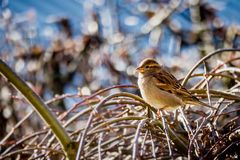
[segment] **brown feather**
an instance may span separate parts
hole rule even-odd
[[[154,81],[154,86],[156,85],[157,88],[156,89],[167,92],[173,95],[182,101],[184,105],[185,104],[200,105],[215,109],[216,108],[214,108],[203,102],[199,101],[199,99],[193,95],[183,86],[181,84],[175,77],[175,76],[163,69],[162,66],[157,63],[158,62],[153,59],[149,58],[142,61],[137,69],[143,76],[146,79],[151,78],[149,79]],[[151,91],[150,93],[147,94],[151,94]]]
[[[170,73],[161,68],[160,67],[157,74],[153,74],[153,76],[157,79],[159,83],[156,84],[158,88],[169,93],[175,94],[177,97],[181,98],[184,103],[187,104],[198,105],[202,105],[211,108],[216,109],[205,103],[200,101],[197,97],[193,96],[186,88],[182,86],[178,80]]]

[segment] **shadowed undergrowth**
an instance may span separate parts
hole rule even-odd
[[[78,94],[68,94],[57,96],[53,99],[46,102],[46,104],[51,105],[58,101],[77,98],[80,100],[72,106],[70,106],[68,111],[57,113],[58,118],[70,136],[72,140],[76,141],[78,145],[77,158],[82,159],[165,159],[181,157],[187,157],[190,159],[215,159],[239,157],[239,145],[240,141],[239,118],[239,84],[240,80],[239,75],[240,69],[236,67],[239,62],[239,57],[237,52],[233,53],[234,49],[218,50],[201,59],[183,80],[183,84],[187,84],[193,93],[202,101],[207,102],[217,110],[214,110],[200,106],[183,106],[182,110],[177,110],[174,116],[172,112],[164,116],[168,127],[166,133],[162,124],[162,120],[155,116],[156,110],[144,102],[140,97],[135,94],[137,90],[137,86],[133,85],[120,85],[114,86],[100,90],[89,96]],[[48,158],[64,158],[64,154],[59,143],[54,137],[46,126],[29,134],[15,134],[24,129],[25,123],[32,120],[36,114],[34,111],[30,111],[27,115],[13,127],[11,131],[0,141],[1,148],[0,153],[0,159],[11,158],[29,159]],[[221,55],[226,54],[234,55],[229,60],[220,60]],[[20,101],[25,104],[27,103],[19,97],[12,96],[13,101]],[[169,139],[165,138],[167,133]],[[55,108],[51,108],[53,112]]]

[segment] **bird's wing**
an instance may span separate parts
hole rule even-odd
[[[199,100],[196,97],[192,96],[188,90],[180,84],[178,80],[170,73],[167,72],[163,70],[160,70],[162,71],[153,76],[155,77],[157,83],[156,84],[159,89],[173,94],[184,100],[186,99],[191,100]]]
[[[215,108],[203,102],[199,101],[199,99],[191,94],[185,87],[181,85],[179,81],[170,73],[167,72],[163,70],[161,72],[157,73],[154,77],[157,83],[156,84],[159,89],[170,93],[175,95],[181,99],[186,104],[198,105],[202,105],[210,108],[215,109]]]

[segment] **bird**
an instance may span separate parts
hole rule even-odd
[[[169,72],[164,69],[157,61],[151,58],[147,58],[143,60],[142,60],[136,70],[138,73],[138,82],[137,82],[143,99],[149,104],[155,108],[158,109],[166,111],[171,111],[175,110],[180,106],[187,105],[185,104],[200,106],[204,106],[215,109],[215,108],[203,102],[202,102],[196,97],[192,94],[183,86],[181,84],[176,78],[176,77]]]

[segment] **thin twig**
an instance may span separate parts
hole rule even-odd
[[[206,74],[207,74],[207,70],[206,63],[207,62],[203,61],[204,67],[204,73],[205,71],[204,76],[206,83],[207,93],[209,105],[212,106],[211,99],[210,90],[209,92],[210,88],[209,90],[209,84]]]
[[[133,148],[132,159],[135,160],[138,158],[138,152],[139,154],[138,145],[138,141],[141,129],[145,123],[147,119],[143,119],[143,121],[142,119],[138,125],[138,128],[137,128],[133,142]]]
[[[151,131],[150,134],[151,142],[152,150],[152,154],[154,159],[156,160],[157,156],[156,158],[156,154],[155,151],[156,153],[155,149],[155,145],[153,139]]]
[[[225,52],[239,52],[240,50],[240,49],[232,48],[228,48],[224,49],[219,49],[212,52],[205,56],[196,63],[188,73],[185,77],[183,81],[182,80],[182,85],[185,86],[189,78],[196,68],[204,61],[205,61],[211,57],[217,54]]]
[[[77,153],[76,160],[80,160],[81,156],[81,151],[82,153],[85,137],[86,139],[87,132],[89,129],[92,122],[93,117],[93,113],[91,113],[89,117],[88,121],[82,136],[81,135],[81,139],[79,143],[79,147]]]
[[[98,160],[102,160],[101,151],[101,146],[103,138],[103,132],[101,132],[99,136],[98,147]]]
[[[98,91],[90,96],[86,98],[80,102],[78,103],[67,111],[62,114],[58,117],[60,117],[60,120],[62,120],[70,113],[80,105],[83,103],[84,103],[89,100],[97,96],[98,95],[99,95],[107,91],[117,88],[138,88],[137,86],[131,85],[114,85],[116,86],[112,86]]]
[[[29,118],[34,112],[34,110],[32,110],[23,118],[13,127],[12,128],[10,132],[1,140],[0,145],[0,146],[4,144],[7,139],[11,137],[11,136],[17,128],[21,126],[23,122]]]
[[[166,124],[164,115],[163,111],[160,110],[160,114],[163,126],[164,131],[165,133],[168,146],[169,151],[169,155],[173,160],[173,154],[171,144],[171,139],[169,137],[168,132],[168,128]]]
[[[11,157],[16,154],[22,154],[23,152],[37,150],[47,150],[53,152],[55,152],[64,156],[65,156],[64,153],[57,150],[54,150],[50,148],[36,147],[33,148],[21,149],[20,149],[7,154],[3,156],[0,156],[0,159],[6,159],[7,157]]]
[[[44,130],[42,131],[36,132],[19,140],[14,144],[6,149],[2,154],[2,155],[6,155],[8,153],[14,148],[22,143],[23,143],[28,140],[35,137],[36,136],[40,136],[38,135],[44,134],[48,131]]]
[[[141,146],[140,152],[140,156],[143,156],[145,148],[144,149],[145,144],[149,131],[150,130],[146,130],[143,140]]]

